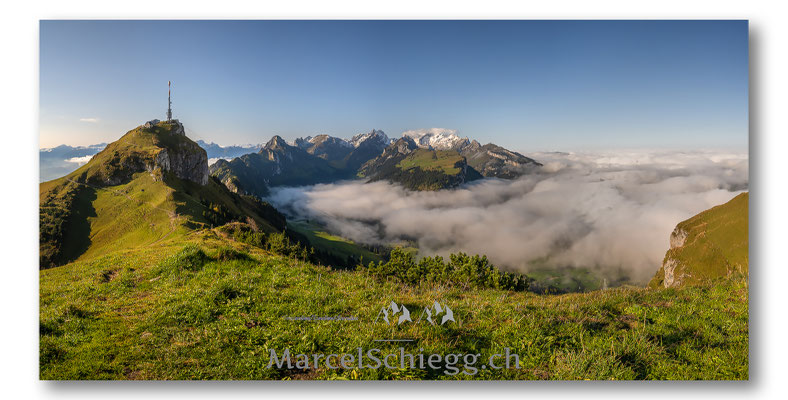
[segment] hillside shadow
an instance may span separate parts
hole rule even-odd
[[[60,264],[64,264],[73,261],[87,251],[91,244],[90,235],[91,230],[90,223],[88,218],[97,216],[92,202],[97,198],[96,190],[86,187],[81,190],[74,200],[71,214],[65,224],[64,229],[65,234],[63,238]]]

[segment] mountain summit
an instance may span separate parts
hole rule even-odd
[[[350,141],[350,144],[357,148],[362,144],[370,140],[373,140],[369,143],[375,143],[380,145],[384,147],[391,143],[391,139],[381,130],[377,130],[373,128],[370,132],[359,134],[352,137]]]
[[[276,232],[284,229],[284,217],[271,206],[251,197],[234,194],[216,180],[210,179],[206,151],[186,136],[183,124],[177,121],[158,121],[154,120],[133,129],[95,155],[88,163],[64,177],[40,184],[40,268],[47,268],[63,264],[79,258],[101,255],[114,251],[150,245],[184,235],[196,228],[217,225],[230,221],[246,221],[265,232]]]
[[[456,130],[437,128],[430,129],[414,130],[404,132],[402,137],[410,137],[419,147],[423,148],[439,150],[458,150],[470,143],[468,138],[461,138],[456,134]]]
[[[156,173],[169,172],[180,178],[206,186],[209,179],[209,172],[206,152],[196,143],[186,137],[184,125],[177,121],[164,121],[152,120],[130,131],[95,155],[87,164],[70,174],[79,181],[99,185],[116,185],[127,182],[137,173],[144,172]]]
[[[261,151],[266,150],[274,150],[287,151],[293,147],[284,140],[284,139],[277,135],[275,135],[266,143]]]

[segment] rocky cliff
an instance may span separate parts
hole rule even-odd
[[[103,150],[94,156],[89,163],[76,171],[80,180],[99,185],[116,185],[129,181],[135,173],[149,172],[158,179],[167,171],[179,178],[203,185],[207,185],[209,178],[208,161],[206,151],[186,136],[184,125],[177,121],[152,123],[149,122],[130,131],[117,141],[110,144]]]

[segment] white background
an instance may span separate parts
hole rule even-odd
[[[786,242],[785,165],[788,161],[785,125],[788,103],[785,99],[788,49],[788,16],[778,2],[736,1],[551,1],[514,4],[492,0],[474,1],[293,1],[278,3],[227,0],[176,2],[139,0],[133,1],[79,1],[3,2],[0,29],[0,116],[0,143],[11,157],[2,160],[0,239],[3,253],[0,257],[0,364],[1,396],[5,398],[168,398],[270,398],[276,396],[326,398],[336,397],[395,398],[425,397],[512,398],[685,398],[705,396],[720,398],[783,397],[786,378],[786,293],[788,289],[788,246]],[[298,18],[537,19],[750,19],[750,157],[751,161],[750,250],[750,382],[565,382],[442,383],[232,382],[38,382],[38,158],[38,19],[71,19],[100,18],[148,19],[189,18],[240,19]]]

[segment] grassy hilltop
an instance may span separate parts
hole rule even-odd
[[[281,231],[284,227],[284,217],[272,207],[253,198],[232,193],[212,178],[204,185],[177,176],[171,164],[168,171],[162,167],[162,153],[167,154],[169,163],[192,159],[192,164],[198,165],[201,158],[207,160],[205,151],[185,136],[174,133],[175,125],[162,122],[150,128],[139,127],[132,130],[92,158],[90,162],[65,177],[40,184],[40,258],[41,268],[57,266],[79,258],[86,259],[113,251],[151,245],[167,239],[174,240],[194,230],[225,222],[234,218],[249,218],[263,232]]]
[[[368,178],[372,181],[386,180],[397,183],[411,190],[424,191],[432,191],[455,187],[463,183],[483,178],[478,172],[468,165],[466,158],[455,151],[415,148],[408,152],[396,154],[389,157],[385,155],[372,160],[365,164],[359,174]]]

